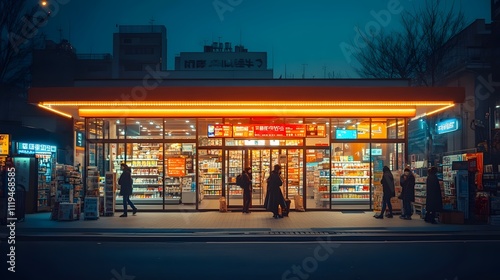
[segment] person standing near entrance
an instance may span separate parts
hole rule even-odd
[[[287,209],[284,197],[280,187],[283,185],[283,181],[281,177],[281,167],[279,164],[275,164],[273,170],[270,175],[267,179],[267,191],[265,199],[264,204],[267,210],[271,211],[273,214],[273,218],[277,219],[280,218],[279,213],[279,205],[283,209]]]
[[[133,187],[132,188],[133,181],[131,175],[131,171],[130,167],[126,164],[122,162],[121,167],[122,173],[119,179],[118,183],[120,186],[120,193],[123,197],[123,209],[124,207],[123,214],[119,217],[127,217],[127,206],[129,205],[132,207],[133,211],[133,215],[135,215],[137,211],[137,209],[130,199],[130,195],[132,195],[132,191]]]
[[[401,218],[407,220],[411,220],[412,212],[412,208],[411,203],[414,202],[415,195],[414,192],[415,182],[415,178],[409,168],[405,168],[403,173],[400,178],[400,184],[402,188],[402,192],[401,196],[403,201],[403,215],[401,215]]]
[[[442,198],[441,189],[437,175],[437,167],[431,167],[428,171],[428,175],[426,181],[426,198],[425,211],[426,209],[425,222],[437,224],[436,219],[436,212],[442,211]]]
[[[385,166],[383,168],[383,175],[381,181],[381,183],[383,187],[383,193],[382,206],[381,213],[378,215],[373,216],[377,219],[383,219],[384,217],[384,213],[386,209],[386,205],[389,211],[389,212],[386,217],[388,218],[392,218],[393,216],[391,200],[391,198],[395,196],[395,189],[394,178],[391,171],[390,171],[389,167]]]
[[[241,175],[240,187],[243,189],[243,208],[242,212],[245,213],[250,213],[249,208],[251,203],[252,197],[252,178],[251,167],[246,167],[243,171]]]

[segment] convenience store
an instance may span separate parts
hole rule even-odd
[[[265,197],[265,180],[274,164],[281,164],[285,180],[284,194],[291,199],[296,195],[302,196],[306,209],[331,210],[355,209],[370,210],[378,203],[375,193],[382,167],[387,164],[392,170],[402,170],[407,163],[407,124],[410,119],[447,110],[464,101],[464,89],[451,87],[410,87],[400,85],[353,86],[337,85],[334,81],[322,80],[167,80],[151,85],[144,81],[134,81],[85,84],[76,87],[36,88],[30,90],[29,101],[56,113],[84,120],[85,150],[85,166],[96,166],[102,177],[106,171],[119,172],[119,164],[124,161],[131,166],[134,179],[134,194],[131,198],[140,209],[161,210],[215,210],[219,207],[218,198],[225,195],[229,209],[242,206],[242,191],[235,183],[235,179],[245,166],[251,166],[253,175],[253,207],[261,207]],[[121,198],[117,197],[117,209],[121,209]]]

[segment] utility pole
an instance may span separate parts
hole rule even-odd
[[[305,79],[305,69],[307,65],[308,64],[302,64],[303,68],[302,79]]]

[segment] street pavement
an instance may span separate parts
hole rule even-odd
[[[258,241],[269,240],[273,241],[314,240],[321,236],[328,236],[333,240],[343,241],[368,240],[454,240],[469,239],[500,240],[500,226],[485,224],[429,224],[415,214],[412,220],[402,220],[397,215],[393,218],[375,219],[371,211],[357,211],[341,212],[323,211],[291,212],[288,218],[273,219],[271,212],[257,211],[247,214],[235,211],[222,213],[216,211],[198,212],[183,212],[138,212],[136,216],[119,217],[120,213],[116,213],[112,216],[99,217],[95,220],[85,220],[82,214],[78,220],[66,221],[50,220],[50,213],[27,214],[24,221],[16,223],[14,232],[18,240],[111,240],[123,241],[127,240],[142,241],[215,241],[226,240],[243,241],[247,240]],[[0,232],[2,240],[13,232],[3,225]]]

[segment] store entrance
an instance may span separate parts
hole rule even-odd
[[[263,208],[267,189],[267,185],[266,180],[270,174],[274,165],[279,164],[282,166],[282,176],[284,180],[282,190],[285,197],[289,197],[293,201],[293,196],[298,195],[303,196],[303,149],[262,148],[246,148],[235,150],[226,150],[226,172],[225,176],[226,180],[225,194],[228,207],[233,208],[243,207],[243,193],[241,188],[236,185],[236,176],[241,173],[245,167],[252,167],[252,208]]]

